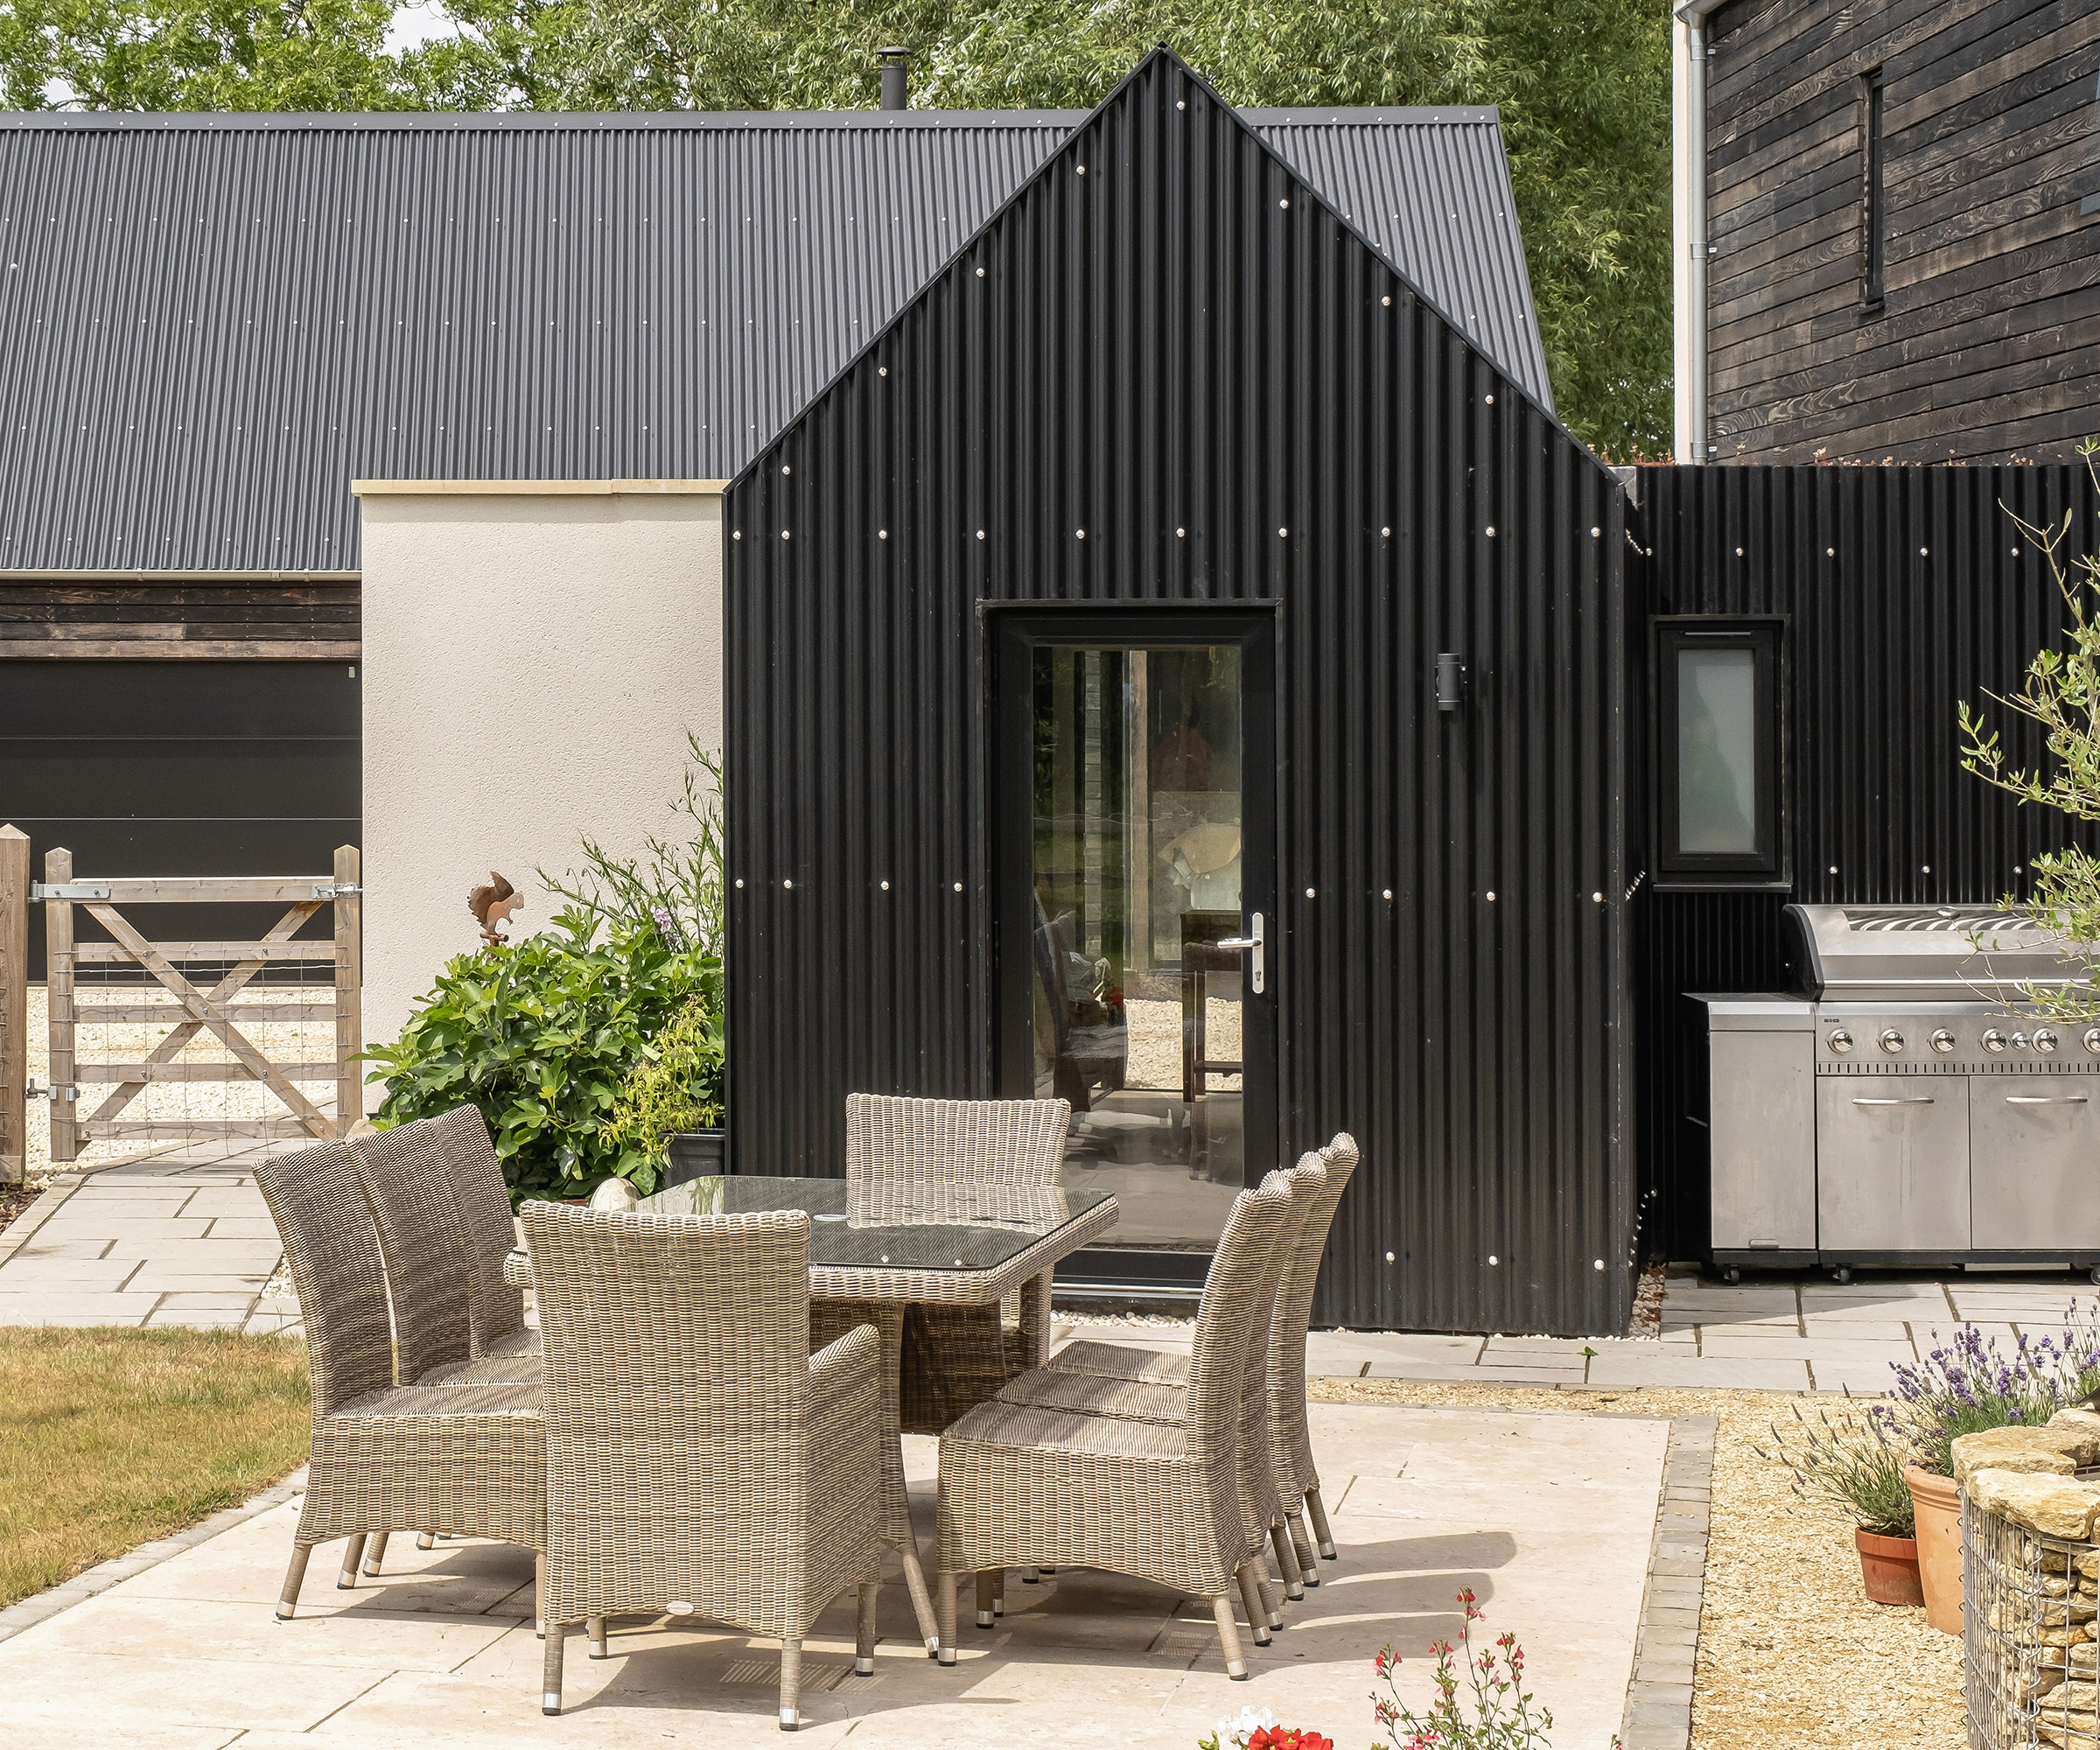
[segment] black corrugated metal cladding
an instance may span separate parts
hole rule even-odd
[[[985,602],[1278,604],[1280,1158],[1348,1127],[1365,1148],[1323,1279],[1323,1317],[1354,1326],[1573,1332],[1624,1329],[1632,1234],[1623,849],[1624,498],[1607,472],[1435,314],[1180,61],[1152,55],[728,493],[728,582],[733,1135],[742,1170],[838,1172],[850,1089],[983,1097],[994,1090]],[[1463,711],[1439,715],[1430,692],[1438,649],[1466,654],[1473,691]]]
[[[1682,1129],[1688,1064],[1677,999],[1683,991],[1776,991],[1788,984],[1779,913],[1785,903],[1986,903],[2016,890],[2034,854],[2067,843],[2062,816],[2019,805],[1960,768],[1956,705],[2015,691],[2028,659],[2062,630],[2064,606],[2047,569],[2012,520],[2058,526],[2071,511],[2070,553],[2100,551],[2100,518],[2084,471],[2073,467],[1712,467],[1642,470],[1641,521],[1653,554],[1646,594],[1649,613],[1784,614],[1782,826],[1791,857],[1790,892],[1654,892],[1635,900],[1643,1250],[1653,1256],[1698,1257],[1708,1246],[1706,1186]],[[2043,762],[2040,738],[2002,707],[1987,707],[2013,759],[2032,767]],[[1635,700],[1634,786],[1646,791],[1645,705]],[[1633,822],[1637,869],[1648,857],[1637,802]]]

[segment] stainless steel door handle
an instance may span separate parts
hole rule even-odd
[[[1265,926],[1264,914],[1256,911],[1251,915],[1250,933],[1245,936],[1221,940],[1214,944],[1216,948],[1242,950],[1249,954],[1251,989],[1257,995],[1265,991]]]
[[[1853,1099],[1852,1103],[1857,1106],[1891,1106],[1935,1103],[1934,1096],[1912,1096],[1904,1098],[1887,1098],[1861,1097]]]
[[[2087,1103],[2087,1096],[2012,1096],[2005,1097],[2006,1103],[2025,1104],[2072,1103]]]

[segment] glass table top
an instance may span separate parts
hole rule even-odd
[[[907,1185],[854,1186],[836,1179],[735,1175],[700,1177],[640,1200],[637,1214],[722,1214],[794,1209],[811,1215],[810,1260],[812,1267],[882,1268],[979,1271],[996,1269],[1068,1224],[1113,1200],[1108,1191],[1008,1187],[983,1182],[933,1187]]]

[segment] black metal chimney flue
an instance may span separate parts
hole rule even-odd
[[[880,60],[880,108],[885,110],[902,110],[907,108],[908,67],[908,50],[901,46],[882,48],[877,52]]]

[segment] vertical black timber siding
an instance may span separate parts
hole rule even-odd
[[[1786,902],[1983,904],[2025,889],[2019,875],[2035,854],[2068,843],[2063,816],[2016,802],[1960,768],[1957,703],[1986,706],[2014,762],[2041,765],[2040,738],[1984,696],[2014,692],[2030,656],[2061,634],[2064,605],[2048,569],[2012,520],[2060,526],[2070,513],[2068,552],[2100,552],[2100,508],[2082,468],[1943,466],[1659,468],[1642,471],[1640,522],[1652,553],[1645,593],[1649,613],[1782,614],[1786,722],[1781,819],[1790,848],[1791,892],[1644,892],[1634,904],[1643,1248],[1649,1256],[1698,1257],[1710,1244],[1703,1158],[1683,1130],[1688,1059],[1678,997],[1684,991],[1778,991],[1788,984],[1779,915]],[[1636,868],[1648,865],[1646,735],[1637,732],[1632,774]]]
[[[1600,1332],[1624,1328],[1634,1234],[1623,822],[1626,502],[1612,477],[1445,324],[1180,62],[1157,52],[727,493],[732,1129],[739,1171],[840,1172],[844,1095],[854,1088],[954,1097],[994,1094],[985,603],[1278,604],[1279,1158],[1350,1129],[1365,1152],[1323,1276],[1322,1317],[1355,1326]],[[1438,650],[1466,654],[1473,695],[1460,713],[1435,710],[1432,672]]]

